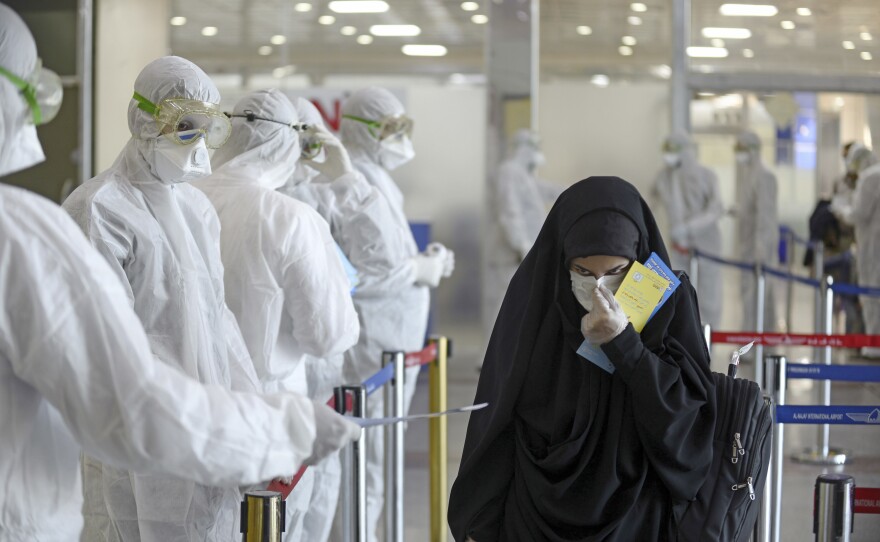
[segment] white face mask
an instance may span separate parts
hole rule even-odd
[[[0,144],[0,176],[11,174],[28,168],[45,161],[45,156],[38,138],[35,125],[26,125],[21,127],[18,133],[11,137],[9,141],[5,141]]]
[[[415,152],[410,138],[404,135],[395,137],[391,137],[381,141],[379,150],[378,159],[379,164],[387,170],[391,171],[412,160],[415,156]]]
[[[750,157],[749,153],[745,152],[736,152],[735,154],[735,158],[737,163],[742,165],[746,164],[750,161]]]
[[[584,276],[574,271],[570,271],[572,286],[572,290],[576,299],[587,311],[591,311],[593,306],[593,292],[601,285],[609,289],[612,293],[616,293],[625,277],[626,273],[620,273],[616,275],[604,276],[598,279],[592,276]]]
[[[673,153],[663,153],[663,159],[668,167],[677,167],[680,163],[680,155]]]
[[[174,184],[184,182],[190,182],[208,175],[212,173],[209,154],[203,137],[191,145],[180,145],[168,137],[160,136],[153,141],[151,163],[155,174],[163,184]]]

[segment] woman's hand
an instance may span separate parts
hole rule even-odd
[[[584,338],[590,343],[596,345],[602,345],[612,340],[622,332],[628,323],[628,318],[614,298],[613,294],[604,285],[599,285],[593,292],[593,309],[582,318],[581,329]]]

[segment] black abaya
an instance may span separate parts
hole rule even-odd
[[[535,244],[513,277],[498,316],[482,368],[475,403],[488,402],[490,406],[471,415],[458,477],[453,485],[449,506],[449,522],[457,542],[472,537],[476,542],[507,541],[645,541],[674,539],[675,520],[698,491],[711,461],[715,413],[708,353],[702,335],[694,291],[687,278],[639,335],[630,324],[619,336],[601,347],[617,369],[612,376],[575,353],[582,340],[580,321],[585,312],[573,297],[566,259],[590,254],[564,254],[568,246],[592,246],[592,254],[611,254],[620,243],[620,230],[598,231],[596,216],[611,213],[628,218],[636,227],[638,238],[634,240],[638,260],[644,262],[653,250],[668,264],[669,259],[650,210],[632,185],[614,177],[593,177],[575,184],[562,194],[550,212]]]

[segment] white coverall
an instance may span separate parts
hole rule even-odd
[[[880,288],[880,268],[877,264],[880,253],[880,162],[875,154],[860,145],[851,149],[847,161],[851,170],[859,174],[851,199],[833,199],[832,210],[840,219],[854,226],[857,251],[857,269],[859,285],[865,287]],[[874,335],[880,334],[880,298],[869,296],[860,296],[865,326],[865,333]],[[872,347],[863,347],[862,355],[873,358],[880,358],[880,348]]]
[[[284,123],[233,116],[231,139],[213,155],[213,175],[192,183],[206,194],[217,211],[221,226],[221,253],[225,272],[224,279],[227,303],[237,320],[264,392],[291,391],[308,395],[304,358],[308,355],[316,357],[339,356],[358,341],[359,325],[350,293],[350,285],[327,224],[311,207],[275,190],[288,179],[300,155],[299,135],[288,125],[298,123],[296,111],[288,98],[278,90],[252,92],[236,104],[232,115],[243,115],[246,110],[260,117]],[[309,508],[315,469],[309,468],[287,500],[285,540],[312,540],[303,534],[303,518]]]
[[[693,143],[687,135],[673,134],[668,137],[664,145],[664,153],[677,156],[677,163],[664,165],[655,179],[651,193],[653,198],[661,203],[666,215],[673,269],[689,271],[690,256],[677,249],[696,249],[720,257],[721,235],[718,222],[724,211],[719,191],[717,177],[712,171],[698,163]],[[716,263],[706,260],[699,260],[699,276],[691,278],[696,280],[701,321],[716,329],[720,323],[722,303],[723,285],[720,267]]]
[[[70,217],[53,203],[23,190],[0,185],[0,253],[9,265],[0,268],[0,438],[0,476],[5,488],[0,494],[0,542],[73,542],[79,540],[83,524],[79,447],[97,458],[144,472],[164,472],[210,485],[253,483],[287,473],[290,465],[317,459],[312,402],[294,394],[261,397],[202,386],[173,367],[155,361],[140,322],[127,301],[128,296],[117,275],[83,237]],[[27,122],[30,111],[17,88],[0,78],[0,177],[43,161],[43,153],[32,124]],[[23,21],[8,7],[0,4],[0,66],[19,77],[33,72],[37,59],[35,43]],[[350,438],[337,438],[336,447],[345,444]]]
[[[126,287],[127,297],[145,328],[153,354],[158,359],[207,384],[240,390],[258,391],[259,385],[235,319],[225,304],[223,274],[219,245],[219,221],[212,205],[202,192],[186,183],[169,184],[158,178],[153,148],[160,143],[159,124],[132,100],[129,105],[128,120],[132,136],[113,165],[75,190],[63,205]],[[123,541],[164,542],[224,541],[237,536],[240,493],[237,488],[213,488],[170,476],[131,472],[84,459],[86,535],[94,536],[103,531],[118,532]],[[148,64],[135,81],[134,90],[156,105],[169,98],[181,98],[213,103],[219,102],[219,93],[211,80],[195,65],[180,57],[163,57]],[[102,515],[105,502],[110,522]]]
[[[740,261],[759,262],[769,266],[775,264],[778,259],[779,226],[777,200],[777,178],[761,161],[760,139],[752,132],[743,132],[737,136],[737,146],[743,149],[742,160],[737,166],[737,257]],[[752,331],[756,329],[756,280],[753,272],[741,272],[741,293],[744,310],[742,331]],[[775,296],[772,277],[766,281],[764,323],[764,331],[771,332],[776,328]]]
[[[488,342],[509,283],[520,263],[531,248],[544,222],[549,208],[565,188],[537,178],[534,172],[536,167],[543,162],[543,156],[538,148],[536,136],[528,130],[520,130],[511,138],[511,148],[507,157],[499,166],[490,188],[489,199],[491,218],[487,224],[486,265],[482,280],[483,288],[482,319],[485,338]]]

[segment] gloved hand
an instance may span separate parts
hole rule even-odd
[[[277,482],[283,485],[288,486],[292,483],[294,477],[292,474],[291,476],[287,476],[275,478],[272,482]]]
[[[434,242],[427,245],[426,253],[430,255],[435,254],[439,254],[443,255],[444,267],[443,265],[442,277],[445,278],[451,276],[455,266],[454,252],[446,247],[442,243]]]
[[[678,245],[682,247],[688,247],[688,230],[686,224],[678,224],[672,228],[671,232],[671,236],[673,243]]]
[[[347,419],[323,403],[319,402],[313,402],[315,418],[316,436],[312,454],[303,462],[307,465],[314,465],[332,453],[342,448],[351,442],[359,439],[361,434],[361,428],[355,423]]]
[[[309,159],[303,160],[306,164],[323,174],[327,180],[333,181],[354,170],[347,151],[338,139],[325,128],[319,125],[313,125],[311,128],[313,137],[322,143],[325,157],[324,162],[319,162],[313,159]]]
[[[599,285],[593,292],[593,309],[583,317],[581,324],[581,330],[584,337],[590,344],[601,345],[611,341],[619,335],[626,327],[628,323],[628,318],[609,290],[603,285]]]
[[[422,253],[417,255],[413,258],[413,262],[415,271],[415,284],[420,285],[427,286],[432,288],[437,287],[443,275],[446,257],[444,254],[438,253],[433,254],[427,253]]]

